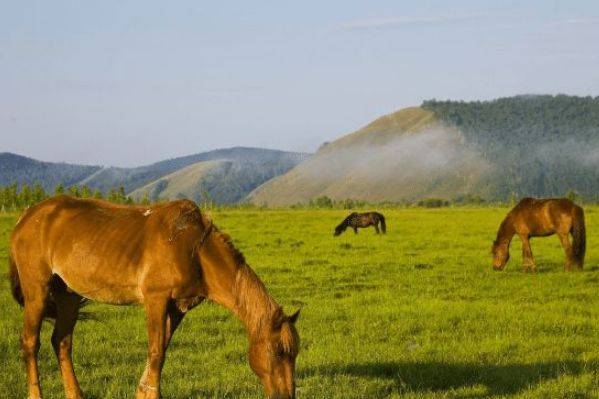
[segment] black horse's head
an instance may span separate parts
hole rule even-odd
[[[347,224],[343,223],[342,223],[336,227],[334,232],[334,236],[338,236],[342,234],[347,228]]]

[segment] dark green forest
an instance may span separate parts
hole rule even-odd
[[[494,167],[494,171],[485,183],[492,197],[503,200],[513,197],[532,196],[544,197],[551,196],[562,196],[567,192],[575,191],[586,199],[599,200],[599,97],[582,97],[562,95],[524,95],[488,101],[467,102],[427,100],[421,106],[431,111],[443,122],[449,126],[456,127],[463,135],[467,143],[483,155]]]
[[[136,201],[131,197],[126,195],[124,187],[112,188],[105,193],[97,189],[93,190],[86,185],[80,186],[74,185],[67,188],[62,184],[57,184],[52,191],[46,191],[42,185],[37,183],[32,186],[26,184],[18,185],[15,183],[0,188],[0,212],[13,212],[20,211],[26,208],[34,205],[52,196],[59,195],[68,195],[79,198],[89,198],[104,199],[114,203],[131,205],[138,204],[146,205],[151,203],[150,199],[146,196]]]

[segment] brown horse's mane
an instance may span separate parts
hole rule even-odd
[[[236,248],[228,234],[222,232],[217,228],[215,228],[215,235],[222,244],[226,246],[233,258],[237,266],[237,270],[233,289],[236,311],[241,319],[243,320],[252,334],[257,332],[271,323],[278,317],[278,313],[282,313],[281,307],[275,302],[262,282],[250,266],[247,265],[245,257],[241,251]]]
[[[496,239],[493,244],[496,246],[506,242],[509,242],[514,234],[514,229],[511,218],[511,214],[508,214],[503,221],[502,221],[498,230]]]
[[[229,235],[215,228],[215,232],[220,242],[228,248],[236,263],[238,268],[236,273],[233,291],[235,299],[235,312],[244,321],[250,335],[250,340],[260,336],[260,332],[269,328],[280,328],[280,347],[275,349],[284,353],[297,355],[299,348],[299,336],[292,323],[284,323],[287,319],[282,308],[271,296],[263,283],[250,266],[246,262],[244,255],[234,245]]]
[[[222,244],[224,244],[229,250],[235,261],[237,265],[241,267],[241,266],[246,265],[245,257],[241,251],[236,248],[232,241],[231,236],[221,231],[215,225],[215,231]]]

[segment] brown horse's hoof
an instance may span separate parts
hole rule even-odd
[[[159,390],[156,388],[145,384],[144,385],[140,385],[137,389],[135,398],[138,399],[160,399],[161,396]]]
[[[66,399],[82,399],[84,398],[83,394],[80,390],[75,392],[70,392],[66,394]]]

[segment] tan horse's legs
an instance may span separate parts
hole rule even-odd
[[[39,375],[37,359],[40,344],[39,339],[40,331],[45,309],[45,302],[48,295],[48,288],[46,284],[41,284],[36,287],[29,287],[24,294],[24,323],[21,342],[23,355],[26,366],[28,390],[28,399],[39,399],[42,397],[39,379]]]
[[[529,237],[524,235],[520,236],[522,243],[522,251],[523,263],[522,263],[524,271],[529,271],[536,272],[536,264],[533,256]]]
[[[64,291],[54,293],[54,300],[56,304],[57,312],[57,317],[51,339],[52,345],[58,360],[64,385],[65,393],[67,399],[82,399],[83,395],[76,377],[74,371],[72,359],[72,337],[74,328],[77,320],[81,298],[75,294]]]
[[[167,298],[148,298],[145,304],[148,335],[148,356],[146,366],[138,387],[136,395],[136,399],[160,399],[160,379],[166,348],[166,341]]]
[[[558,236],[561,244],[565,252],[566,258],[566,262],[563,270],[570,271],[572,268],[573,248],[568,236],[568,233],[558,233]]]

